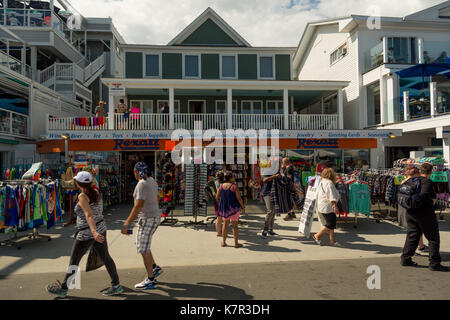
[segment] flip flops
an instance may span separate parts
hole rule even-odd
[[[322,242],[318,239],[314,236],[316,235],[313,235],[313,238],[316,243],[317,244],[321,246],[323,246]]]

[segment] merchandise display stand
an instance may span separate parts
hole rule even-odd
[[[62,226],[66,227],[75,223],[76,222],[76,218],[73,217],[73,197],[72,193],[69,193],[69,221]],[[69,162],[68,167],[70,168],[72,165],[72,155],[69,155]]]
[[[204,204],[205,194],[204,186],[206,185],[207,179],[207,166],[199,164],[186,164],[186,187],[185,194],[186,192],[185,205],[185,216],[194,216],[194,221],[185,222],[185,226],[191,225],[195,226],[202,225],[208,225],[203,220],[198,222],[198,214],[203,213],[206,217],[206,205]]]
[[[171,210],[170,218],[164,218],[164,219],[161,223],[161,225],[173,225],[177,223],[178,221],[178,219],[174,219],[173,216],[173,211],[175,210]]]

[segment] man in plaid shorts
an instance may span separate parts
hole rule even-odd
[[[134,173],[135,177],[138,181],[133,195],[134,199],[134,206],[129,216],[121,229],[122,234],[126,234],[129,227],[138,215],[138,231],[136,237],[136,244],[138,253],[142,254],[145,267],[147,271],[147,276],[142,282],[135,285],[135,289],[151,289],[155,288],[156,283],[156,277],[162,273],[162,270],[155,262],[150,249],[151,241],[153,235],[160,223],[161,215],[159,208],[158,197],[158,186],[154,179],[148,176],[148,166],[143,162],[137,162],[134,168]]]

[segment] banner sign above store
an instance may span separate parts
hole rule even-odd
[[[278,138],[283,139],[323,139],[332,140],[340,139],[377,138],[385,138],[401,136],[401,130],[337,130],[335,131],[279,131]],[[117,139],[124,139],[128,140],[139,139],[171,139],[173,131],[158,131],[154,130],[145,132],[146,131],[116,131],[112,130],[108,131],[83,131],[74,131],[69,134],[71,140],[94,140]],[[238,130],[231,130],[229,136],[237,138],[242,138],[249,137],[249,132]],[[67,134],[67,132],[61,131],[55,131],[47,134],[46,138],[50,140],[60,140],[62,134]],[[271,138],[271,132],[268,130],[256,130],[257,138]],[[191,137],[201,139],[205,131],[201,131],[197,134],[190,130]],[[222,131],[224,139],[227,133],[226,131]]]

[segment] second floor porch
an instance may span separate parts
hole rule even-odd
[[[102,79],[109,88],[108,104],[102,117],[93,116],[88,119],[67,118],[63,119],[49,116],[47,129],[51,131],[102,130],[124,130],[139,131],[143,130],[208,129],[244,129],[313,130],[332,130],[343,129],[343,93],[342,88],[346,86],[347,82],[287,81],[186,80],[182,79],[167,80],[163,79]],[[124,101],[128,108],[129,113],[120,113],[117,107],[120,100]]]

